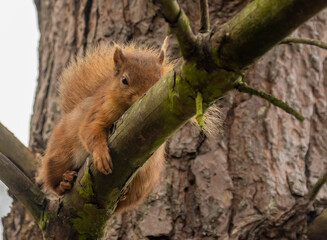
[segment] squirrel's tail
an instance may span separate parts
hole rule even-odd
[[[202,130],[202,131],[205,135],[206,136],[215,136],[218,134],[222,134],[223,132],[223,125],[222,114],[217,102],[216,102],[210,106],[206,111],[203,116],[204,124]],[[190,119],[190,123],[198,128],[200,128],[197,121],[195,116]]]
[[[222,115],[220,108],[219,108],[217,103],[214,103],[213,105],[208,108],[204,115],[204,121],[203,132],[204,132],[206,136],[214,136],[218,134],[218,133],[222,133],[223,126]]]

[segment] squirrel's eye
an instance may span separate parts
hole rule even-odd
[[[123,75],[122,79],[122,83],[125,85],[129,85],[127,80]]]

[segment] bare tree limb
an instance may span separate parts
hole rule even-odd
[[[314,46],[327,50],[327,43],[317,40],[304,38],[300,38],[288,37],[286,38],[279,43],[282,44],[290,44],[295,43],[306,44]]]
[[[154,0],[153,2],[160,7],[160,11],[168,23],[170,28],[172,32],[177,38],[180,50],[183,57],[187,60],[193,58],[194,51],[197,50],[196,39],[190,26],[189,21],[183,10],[180,7],[176,0]]]
[[[199,0],[200,10],[200,33],[207,33],[210,29],[210,19],[209,15],[208,0]]]
[[[21,171],[23,171],[25,175],[29,177],[31,179],[33,179],[35,173],[36,165],[36,160],[32,152],[23,145],[11,132],[0,123],[0,153],[4,154],[4,155],[12,161],[15,165],[19,167]]]
[[[327,181],[327,170],[322,175],[317,181],[307,195],[300,199],[289,209],[283,213],[280,217],[276,218],[266,218],[261,221],[251,229],[248,238],[249,240],[260,239],[260,236],[266,236],[273,232],[275,234],[279,231],[279,235],[274,237],[277,239],[282,239],[289,236],[288,234],[294,234],[298,231],[300,234],[302,230],[300,226],[304,225],[300,222],[306,222],[307,220],[305,216],[310,210],[310,208],[315,199],[322,187]],[[319,236],[318,238],[312,238],[315,239],[324,239],[320,237],[326,236],[322,233],[325,232],[326,216],[326,209],[325,212],[319,217],[315,221],[310,227],[309,234]]]
[[[46,205],[46,199],[44,194],[40,190],[37,186],[35,186],[31,180],[17,167],[4,155],[0,152],[0,180],[6,184],[6,185],[19,201],[20,200],[26,207],[38,222],[42,217],[43,211]]]
[[[327,172],[326,170],[323,174],[317,181],[308,194],[307,197],[310,202],[315,200],[319,192],[323,186],[327,181]]]
[[[257,96],[266,100],[276,106],[282,109],[286,112],[292,115],[298,119],[298,120],[303,121],[304,117],[297,111],[295,109],[288,105],[288,103],[281,100],[270,94],[263,91],[249,86],[243,80],[242,82],[242,78],[239,78],[239,80],[235,81],[234,86],[239,92],[242,92]]]

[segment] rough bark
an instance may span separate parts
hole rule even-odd
[[[110,220],[107,233],[104,239],[191,239],[238,239],[267,215],[278,216],[292,205],[299,196],[303,196],[317,179],[326,163],[326,114],[326,85],[327,66],[326,53],[314,47],[294,45],[276,47],[250,69],[247,75],[247,82],[251,85],[262,88],[288,101],[305,115],[306,119],[303,124],[260,99],[237,93],[231,93],[220,102],[224,113],[224,134],[203,139],[196,128],[188,124],[171,139],[168,149],[167,167],[161,176],[160,183],[142,206],[135,210]],[[39,51],[40,69],[33,116],[31,122],[31,138],[30,147],[35,152],[43,152],[51,130],[60,115],[56,89],[57,78],[62,69],[75,54],[83,54],[86,48],[97,42],[113,40],[119,42],[135,39],[157,45],[161,42],[166,32],[166,25],[160,17],[155,15],[153,8],[147,1],[112,1],[108,2],[84,0],[77,3],[64,1],[37,1],[41,35]],[[22,208],[15,204],[12,213],[6,218],[5,239],[28,239],[37,232],[36,227]],[[248,1],[209,1],[211,19],[222,24],[244,5]],[[323,31],[327,21],[327,14],[324,12],[297,31],[295,35],[318,38],[325,41],[327,37]],[[198,1],[182,1],[182,7],[191,20],[194,30],[199,29]],[[323,190],[313,211],[313,215],[319,212],[327,198],[327,192]],[[308,218],[298,227],[305,227]],[[275,236],[266,236],[268,240]],[[19,224],[14,219],[20,219]]]

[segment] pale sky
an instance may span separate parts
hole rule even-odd
[[[38,69],[37,62],[37,48],[39,36],[37,21],[36,9],[33,0],[18,0],[12,1],[0,0],[1,5],[0,12],[0,105],[0,122],[10,130],[24,145],[28,146],[30,115],[31,117],[37,78]],[[0,182],[0,217],[4,216],[8,213],[11,200],[6,194],[2,182]],[[2,240],[2,222],[0,225],[0,240]]]

